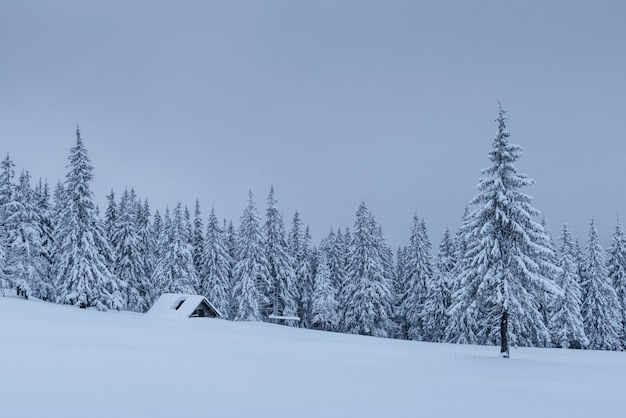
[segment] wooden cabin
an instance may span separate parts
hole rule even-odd
[[[152,316],[179,318],[206,317],[211,318],[222,318],[224,317],[210,302],[206,297],[198,295],[176,294],[166,293],[161,295],[157,301],[153,305],[147,313]]]

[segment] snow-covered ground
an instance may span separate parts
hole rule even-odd
[[[313,331],[262,323],[246,323],[204,318],[182,319],[165,319],[124,312],[101,312],[0,296],[0,417],[182,417],[205,416],[238,417],[526,417],[626,417],[626,353],[547,349],[515,349],[509,359],[500,358],[496,347],[419,343]]]

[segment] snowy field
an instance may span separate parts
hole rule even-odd
[[[497,348],[409,342],[312,331],[262,323],[245,323],[203,318],[183,319],[161,319],[125,312],[100,312],[0,296],[0,417],[182,417],[205,416],[236,417],[619,417],[626,417],[626,353],[546,349],[514,349],[510,359],[500,359]]]

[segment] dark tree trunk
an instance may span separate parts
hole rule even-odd
[[[501,353],[504,358],[509,358],[508,331],[508,312],[504,311],[502,314],[500,327],[501,339]]]

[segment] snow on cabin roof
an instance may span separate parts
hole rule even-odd
[[[223,316],[204,296],[197,295],[179,294],[166,293],[161,295],[157,301],[153,305],[148,312],[148,314],[155,316],[186,318],[190,317],[198,307],[204,303],[216,313],[218,318]]]

